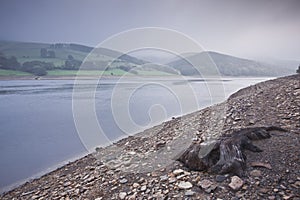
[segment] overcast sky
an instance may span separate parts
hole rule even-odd
[[[205,1],[195,0],[96,0],[0,0],[0,40],[10,40],[40,42],[71,42],[94,46],[108,37],[128,29],[153,26],[173,29],[188,35],[198,41],[205,49],[247,58],[257,58],[268,57],[280,59],[289,59],[300,60],[300,0],[209,0]]]

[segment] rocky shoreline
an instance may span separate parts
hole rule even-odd
[[[190,114],[185,116],[176,118],[138,134],[121,140],[111,146],[104,148],[100,148],[93,154],[88,155],[74,162],[68,164],[58,169],[2,195],[0,199],[136,199],[271,199],[300,199],[300,75],[294,75],[264,82],[242,89],[229,97],[227,101]],[[191,171],[184,167],[179,162],[174,160],[174,155],[178,154],[187,145],[194,141],[202,141],[208,138],[228,133],[236,128],[258,126],[272,126],[286,128],[288,133],[281,133],[275,132],[270,139],[262,140],[254,143],[264,151],[260,153],[247,152],[247,162],[246,177],[241,177],[226,175],[215,175],[204,172]]]

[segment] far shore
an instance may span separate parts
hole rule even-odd
[[[0,81],[19,80],[77,80],[75,79],[84,80],[89,80],[98,79],[101,77],[107,79],[114,79],[123,77],[125,76],[113,76],[109,75],[95,76],[89,76],[91,75],[86,76],[80,75],[82,76],[76,76],[70,75],[71,76],[61,75],[38,76],[34,76],[28,75],[24,76],[20,75],[18,76],[0,76]],[[208,78],[217,78],[215,79],[222,78],[274,78],[276,77],[268,76],[221,76],[215,77],[217,76],[211,77],[210,77],[190,76],[183,76],[186,80],[190,79],[201,78],[203,79]],[[133,78],[137,78],[135,77],[142,78],[172,78],[170,79],[182,78],[182,76],[164,76],[152,75],[154,76],[149,75],[145,75],[137,76],[139,75],[135,76],[126,76],[124,77]]]

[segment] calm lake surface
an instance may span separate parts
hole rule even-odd
[[[0,81],[0,123],[1,127],[0,136],[0,192],[5,190],[30,178],[39,176],[65,163],[88,153],[89,147],[78,132],[75,125],[72,107],[74,80],[15,80],[11,81]],[[80,87],[81,97],[85,97],[84,93],[91,88],[97,88],[94,96],[95,104],[95,113],[101,127],[110,141],[114,141],[126,136],[120,124],[116,122],[118,116],[123,116],[117,112],[125,108],[130,114],[130,118],[141,130],[152,126],[163,121],[169,120],[173,116],[182,115],[195,108],[182,109],[184,103],[195,98],[199,109],[222,101],[234,92],[241,88],[266,80],[268,78],[224,78],[220,80],[213,79],[206,81],[202,79],[192,79],[185,81],[173,79],[149,79],[128,80],[120,82],[116,79],[101,80],[97,85],[90,80],[80,81]],[[187,83],[194,92],[194,96],[185,95]],[[92,147],[104,145],[104,141],[93,141]],[[130,94],[128,99],[123,96],[127,90]],[[129,128],[128,131],[138,131]],[[178,92],[184,95],[178,96]]]

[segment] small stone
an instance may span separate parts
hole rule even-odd
[[[90,177],[84,180],[85,183],[91,182],[95,180],[95,177],[93,176]]]
[[[165,146],[166,142],[162,140],[156,143],[156,147],[157,149]]]
[[[127,198],[129,199],[127,200],[135,200],[136,198],[136,193],[135,193]]]
[[[193,186],[190,182],[180,181],[180,183],[178,185],[179,188],[182,189],[189,189],[193,187]]]
[[[174,177],[170,177],[169,179],[169,183],[173,183],[177,181],[178,180]]]
[[[129,181],[125,178],[124,178],[120,180],[120,183],[123,184],[128,182]]]
[[[60,196],[66,196],[68,194],[66,192],[62,192],[61,194],[60,192]]]
[[[138,183],[133,183],[133,187],[136,188],[140,186],[140,184]]]
[[[293,197],[293,195],[287,196],[288,195],[283,195],[283,199],[286,200],[288,200]]]
[[[185,193],[185,196],[192,196],[196,193],[195,192],[191,190],[187,190]]]
[[[180,169],[177,169],[173,171],[173,174],[176,176],[182,173],[184,173],[184,170]]]
[[[251,119],[249,121],[249,125],[251,125],[255,124],[255,120]]]
[[[78,187],[76,190],[75,188],[75,192],[74,190],[75,194],[78,194],[76,195],[80,194],[80,189]]]
[[[147,187],[146,185],[143,185],[140,190],[142,191],[146,191]]]
[[[285,190],[287,189],[284,185],[280,185],[281,188]]]
[[[250,172],[250,176],[257,177],[258,177],[262,176],[262,172],[259,170],[253,170]]]
[[[66,181],[63,185],[65,186],[63,187],[67,187],[71,185],[71,182],[69,181],[67,183]]]
[[[273,200],[277,197],[273,196],[269,196],[268,198],[269,200]]]
[[[233,120],[236,121],[240,121],[242,119],[239,117],[237,117]]]
[[[124,200],[127,195],[127,193],[125,192],[120,192],[119,194],[119,198],[123,200],[123,198]]]
[[[222,181],[226,180],[227,177],[223,175],[217,175],[216,177],[216,181],[219,182],[224,182]]]
[[[168,179],[168,175],[163,175],[165,176],[160,176],[160,180],[163,181],[169,180]]]
[[[206,189],[210,187],[212,184],[213,183],[209,180],[205,179],[201,181],[197,184],[203,189]]]
[[[93,199],[95,200],[102,200],[104,198],[102,197],[98,197],[98,198]]]
[[[40,197],[36,195],[34,195],[30,197],[32,198],[30,199],[38,199]]]
[[[178,179],[181,179],[186,176],[188,175],[186,174],[182,174],[175,177]]]
[[[152,173],[151,171],[151,176],[155,177],[158,176],[157,172],[153,171]]]
[[[240,189],[243,185],[244,183],[242,179],[241,179],[237,176],[233,176],[232,178],[231,176],[231,181],[229,185],[229,186],[232,190],[236,190],[235,191]]]
[[[210,193],[214,191],[217,187],[217,185],[214,185],[214,184],[209,187],[210,188],[205,189],[206,194],[207,193]]]
[[[267,192],[268,194],[268,189],[265,188],[261,188],[259,191],[262,193],[266,194]]]

